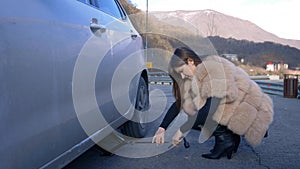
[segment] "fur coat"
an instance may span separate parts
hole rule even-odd
[[[206,102],[207,98],[212,97],[221,98],[221,101],[216,112],[212,116],[213,121],[228,127],[230,130],[239,135],[245,136],[246,140],[253,146],[258,145],[262,140],[270,125],[273,120],[273,102],[269,96],[262,92],[261,88],[253,81],[249,78],[248,74],[228,60],[217,56],[209,56],[204,58],[202,64],[199,64],[196,68],[196,72],[192,80],[187,80],[184,85],[183,108],[186,113],[193,116]]]

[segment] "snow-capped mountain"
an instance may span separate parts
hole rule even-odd
[[[246,40],[256,42],[263,42],[268,41],[282,44],[291,46],[300,49],[300,40],[285,39],[277,36],[262,29],[250,21],[244,20],[231,16],[212,10],[198,10],[194,11],[179,11],[157,12],[151,12],[150,14],[154,16],[161,21],[167,22],[173,24],[185,26],[192,26],[196,28],[203,36],[218,36],[226,38],[233,38],[239,40]]]

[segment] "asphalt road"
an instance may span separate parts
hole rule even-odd
[[[152,137],[160,123],[164,114],[160,114],[159,118],[152,122],[148,125],[149,129],[147,134],[147,138],[126,144],[120,147],[120,151],[116,151],[118,155],[106,156],[102,156],[102,151],[96,146],[92,148],[64,168],[69,169],[129,169],[177,169],[181,168],[190,169],[202,168],[215,169],[235,169],[239,168],[248,169],[299,169],[300,167],[300,116],[300,99],[291,99],[270,95],[273,100],[275,113],[274,120],[269,129],[269,136],[258,146],[253,148],[242,138],[238,151],[230,160],[224,157],[218,160],[210,160],[202,158],[200,154],[208,153],[214,144],[214,140],[210,139],[202,144],[198,143],[200,131],[192,130],[186,137],[190,144],[190,148],[186,149],[182,144],[177,148],[168,148],[169,142],[162,146],[158,146],[154,144],[147,143]],[[156,89],[160,89],[164,93],[154,93],[152,102],[161,97],[166,98],[166,105],[163,110],[166,110],[174,100],[171,91],[171,86],[165,85],[151,85],[151,90]],[[170,128],[174,128],[167,131],[166,137],[166,141],[170,142],[174,131],[184,118],[184,114],[181,119],[176,121]]]

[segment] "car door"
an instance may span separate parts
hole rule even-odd
[[[92,60],[98,57],[93,54],[93,48],[89,48],[89,53],[82,52],[89,47],[91,42],[95,42],[98,48],[105,47],[110,48],[108,33],[102,26],[109,23],[114,19],[85,1],[81,2],[76,0],[45,0],[41,1],[29,0],[27,1],[4,1],[0,7],[0,49],[1,53],[0,62],[0,103],[1,121],[0,125],[1,141],[0,155],[1,168],[37,168],[54,164],[59,159],[61,160],[59,166],[67,162],[85,150],[89,146],[82,146],[88,136],[78,121],[78,116],[75,112],[73,98],[73,75],[79,57],[85,57],[85,60]],[[81,94],[82,101],[86,101],[93,94],[87,93],[83,90]],[[91,132],[96,132],[108,124],[98,123]],[[88,116],[90,112],[83,112],[83,116]],[[61,159],[64,154],[67,154],[67,159]],[[88,66],[81,68],[88,72]],[[75,148],[79,148],[74,151],[67,151]],[[109,57],[110,51],[105,55]]]
[[[139,79],[142,67],[140,66],[144,64],[142,51],[143,47],[142,43],[142,39],[132,25],[128,17],[119,3],[115,0],[94,0],[93,3],[100,10],[106,13],[108,18],[112,17],[115,19],[105,25],[111,46],[108,57],[107,55],[99,65],[96,81],[96,91],[102,94],[97,94],[98,102],[101,112],[107,112],[103,114],[106,120],[110,122],[120,117],[120,115],[124,116],[134,111],[134,101],[137,91]],[[111,90],[105,90],[109,88]]]

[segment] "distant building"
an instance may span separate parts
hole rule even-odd
[[[238,61],[238,59],[237,54],[222,54],[221,56],[228,59],[228,60],[233,61]]]
[[[245,63],[243,62],[245,61],[243,57],[240,62],[243,63]]]
[[[288,69],[288,64],[285,64],[277,62],[268,62],[268,64],[266,66],[266,70],[269,71],[277,71],[285,69]]]
[[[275,67],[273,63],[271,62],[269,62],[266,66],[266,70],[269,71],[274,71],[275,69]]]

